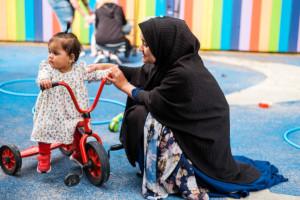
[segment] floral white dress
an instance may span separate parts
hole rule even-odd
[[[38,96],[35,107],[35,112],[33,120],[34,125],[32,131],[31,140],[38,142],[51,143],[59,143],[70,144],[73,140],[73,136],[77,123],[82,119],[81,114],[77,111],[71,98],[66,88],[62,86],[58,86],[47,90],[41,91]],[[88,108],[89,101],[87,89],[84,82],[85,80],[92,81],[100,80],[109,72],[105,70],[100,70],[89,73],[86,70],[86,65],[83,63],[73,64],[71,71],[63,73],[51,67],[47,61],[41,61],[37,80],[38,84],[40,80],[47,79],[51,80],[52,82],[63,81],[70,85],[81,108],[84,109]]]

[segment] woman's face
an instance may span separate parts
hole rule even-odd
[[[140,51],[142,52],[143,56],[143,62],[146,63],[152,64],[156,62],[156,58],[155,57],[152,53],[148,45],[145,40],[143,35],[141,34],[142,45],[140,47]]]

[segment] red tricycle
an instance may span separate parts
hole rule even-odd
[[[110,168],[108,155],[103,146],[101,138],[90,128],[90,123],[91,119],[90,114],[95,108],[97,104],[105,83],[107,80],[103,79],[97,92],[97,94],[92,105],[86,110],[81,109],[72,90],[68,84],[64,82],[53,82],[52,87],[60,86],[64,86],[68,91],[77,110],[82,114],[83,120],[78,123],[74,135],[79,135],[79,145],[69,144],[70,145],[62,144],[51,144],[51,150],[59,148],[64,155],[70,156],[73,152],[77,145],[77,149],[81,156],[79,160],[79,164],[81,168],[81,172],[84,171],[86,175],[89,180],[93,185],[100,186],[108,180],[110,172]],[[33,146],[28,148],[20,152],[15,145],[4,145],[0,147],[0,164],[2,169],[6,174],[11,175],[15,175],[21,169],[22,163],[22,158],[23,158],[39,154],[38,153],[38,146]],[[76,174],[69,173],[65,179],[65,184],[69,186],[76,185],[80,180],[80,176]],[[92,141],[89,140],[91,137]],[[87,141],[88,137],[89,141]]]

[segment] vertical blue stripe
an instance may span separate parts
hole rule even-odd
[[[89,0],[89,7],[90,7],[92,11],[96,9],[96,0]]]
[[[34,22],[34,0],[25,0],[25,27],[26,41],[34,41],[35,37],[34,36],[34,31],[35,27]]]
[[[165,16],[166,14],[166,0],[156,0],[155,5],[156,6],[155,11],[155,15],[158,16]]]
[[[239,42],[240,28],[241,12],[242,0],[235,0],[233,3],[232,21],[232,25],[231,42],[231,49],[234,50],[238,50],[239,48]]]
[[[173,18],[174,14],[174,0],[167,0],[166,13],[167,16],[172,16]]]
[[[292,8],[291,19],[290,31],[289,38],[289,48],[288,48],[290,52],[297,52],[297,42],[300,38],[298,38],[299,19],[300,9],[300,1],[298,0],[293,0]]]
[[[232,14],[233,4],[233,0],[225,0],[223,1],[222,22],[222,31],[221,44],[221,48],[222,50],[226,50],[230,49],[230,43],[231,45],[230,39],[231,39],[232,21]]]
[[[93,22],[91,25],[90,23],[89,30],[89,43],[91,43],[91,39],[93,34],[94,34],[94,31],[95,27],[94,29],[95,24]],[[90,0],[89,2],[89,6],[91,9],[92,10],[96,10],[96,0]]]
[[[43,22],[42,5],[42,1],[40,0],[35,0],[34,7],[34,15],[35,15],[34,19],[35,27],[34,26],[35,34],[35,41],[43,41]]]
[[[288,50],[288,44],[290,29],[291,14],[292,0],[286,0],[282,1],[282,8],[280,26],[280,32],[279,47],[279,51],[282,52],[287,52]],[[297,1],[299,0],[295,0]]]

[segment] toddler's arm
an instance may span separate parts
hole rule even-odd
[[[90,81],[95,81],[100,80],[107,77],[111,70],[108,68],[93,68],[87,67],[89,68],[84,67],[84,79]]]
[[[100,64],[94,64],[88,65],[88,68],[87,69],[89,73],[92,72],[96,71],[97,70],[105,70],[110,69],[116,67],[118,67],[118,65],[110,63],[100,63],[102,64],[98,63]]]

